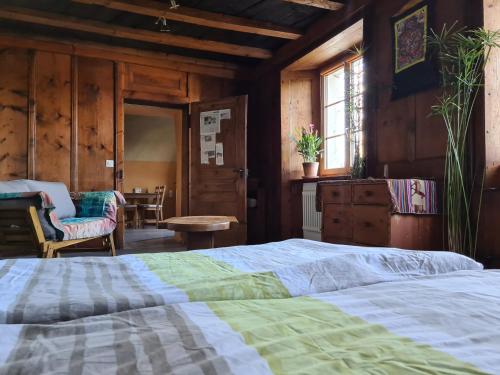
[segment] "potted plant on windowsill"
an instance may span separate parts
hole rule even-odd
[[[310,124],[308,128],[303,128],[299,137],[294,140],[296,144],[298,153],[303,157],[304,163],[303,161],[304,178],[313,178],[318,176],[318,172],[319,166],[318,157],[322,152],[321,145],[322,147],[322,140],[317,131],[314,124]]]

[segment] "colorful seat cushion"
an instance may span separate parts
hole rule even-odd
[[[112,233],[116,226],[116,221],[103,217],[76,217],[74,218],[69,218],[60,220],[60,223],[64,232],[64,240],[85,239],[85,238],[98,237]]]

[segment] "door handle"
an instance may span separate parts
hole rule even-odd
[[[233,172],[238,173],[241,179],[242,178],[246,177],[246,171],[248,170],[241,168],[237,168],[239,169],[234,169]]]

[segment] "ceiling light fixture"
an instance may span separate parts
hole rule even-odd
[[[170,30],[167,24],[167,19],[163,16],[159,16],[155,23],[157,26],[159,23],[160,27],[160,31],[163,32],[170,32]]]
[[[160,25],[160,31],[163,32],[169,32],[171,31],[167,23],[167,18],[164,16],[159,16],[156,21],[155,23],[156,25]],[[177,0],[170,0],[170,9],[173,10],[179,8],[180,4],[177,3]]]

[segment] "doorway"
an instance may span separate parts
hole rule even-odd
[[[170,217],[177,216],[182,210],[183,170],[183,109],[140,104],[124,103],[124,142],[123,165],[123,191],[128,203],[124,213],[125,225],[124,248],[127,251],[147,252],[177,250],[183,245],[175,237],[175,233],[166,229],[163,221]]]

